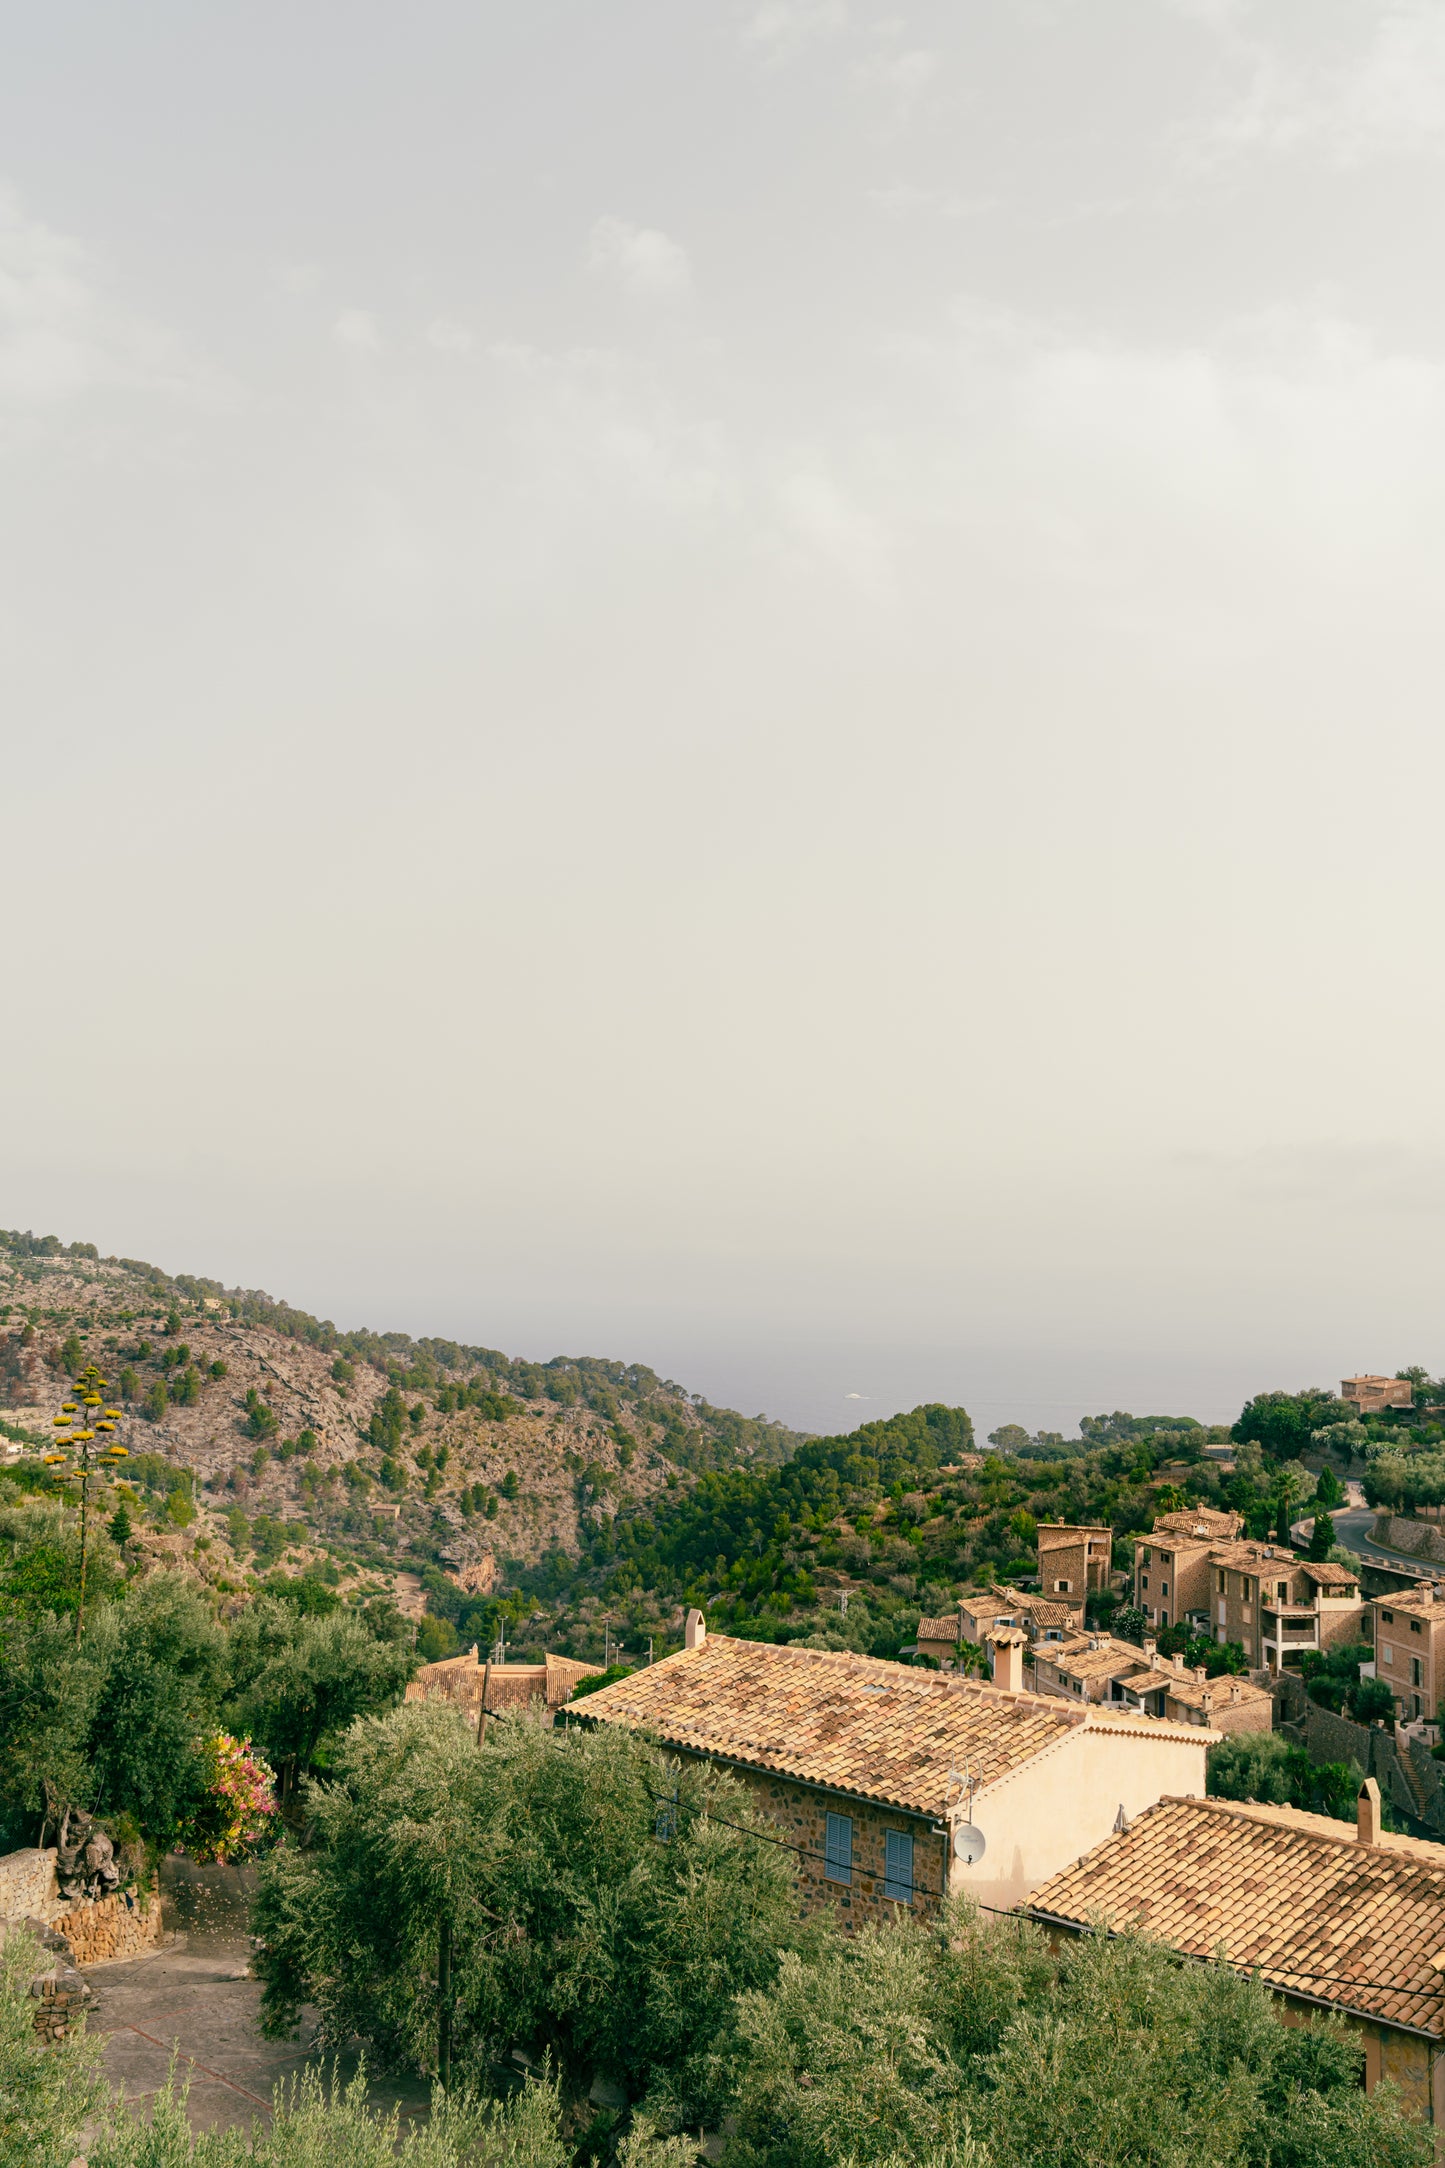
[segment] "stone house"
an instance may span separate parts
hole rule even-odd
[[[1357,1415],[1382,1412],[1391,1408],[1414,1409],[1414,1389],[1409,1381],[1375,1374],[1362,1374],[1341,1380],[1340,1397],[1352,1406]]]
[[[920,1617],[916,1639],[917,1651],[949,1669],[956,1661],[960,1639],[982,1647],[994,1629],[1017,1626],[1027,1631],[1031,1640],[1055,1641],[1064,1639],[1073,1631],[1074,1615],[1067,1604],[998,1585],[960,1597],[953,1616]]]
[[[1445,1692],[1445,1600],[1436,1581],[1408,1591],[1371,1600],[1374,1632],[1374,1675],[1390,1683],[1399,1716],[1410,1722],[1433,1721]]]
[[[1112,1530],[1108,1527],[1040,1523],[1037,1532],[1040,1585],[1043,1596],[1066,1601],[1078,1620],[1083,1618],[1087,1595],[1109,1589],[1112,1566]]]
[[[1187,1670],[1182,1657],[1173,1658],[1162,1712],[1172,1722],[1201,1724],[1226,1735],[1271,1732],[1274,1721],[1274,1700],[1269,1690],[1245,1677],[1221,1676],[1209,1679],[1202,1669]]]
[[[1320,2009],[1340,2014],[1364,2045],[1367,2089],[1386,2076],[1398,2083],[1410,2109],[1445,2136],[1445,2006],[1439,1965],[1445,1916],[1445,1845],[1381,1831],[1379,1786],[1369,1778],[1361,1790],[1355,1826],[1298,1810],[1200,1797],[1164,1799],[1035,1890],[1023,1911],[1050,1929],[1080,1933],[1099,1917],[1118,1932],[1132,1927],[1192,1959],[1223,1962],[1260,1976],[1296,2019]]]
[[[423,1666],[406,1688],[407,1701],[436,1701],[456,1706],[473,1724],[480,1718],[484,1692],[489,1715],[537,1703],[554,1712],[566,1703],[579,1680],[599,1674],[601,1667],[547,1654],[541,1664],[503,1662],[483,1663],[476,1643],[464,1654]]]
[[[795,1848],[804,1911],[833,1906],[847,1929],[884,1917],[899,1903],[930,1915],[948,1890],[963,1889],[984,1905],[1006,1909],[1166,1789],[1203,1790],[1210,1731],[1020,1691],[1024,1629],[1000,1627],[994,1635],[993,1684],[848,1653],[754,1643],[706,1633],[700,1614],[692,1612],[685,1649],[588,1696],[567,1713],[567,1722],[616,1723],[654,1736],[671,1751],[727,1769],[745,1784],[756,1807]]]
[[[1136,1549],[1133,1599],[1157,1628],[1182,1624],[1221,1643],[1232,1640],[1243,1645],[1249,1666],[1278,1671],[1306,1650],[1321,1650],[1369,1638],[1369,1617],[1354,1569],[1334,1562],[1307,1562],[1283,1546],[1215,1536],[1205,1515],[1163,1516]]]

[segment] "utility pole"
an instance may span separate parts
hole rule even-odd
[[[485,1664],[477,1742],[479,1746],[484,1743],[488,1708],[488,1695],[491,1665],[490,1655]]]
[[[452,1927],[450,1914],[447,1910],[440,1918],[438,1936],[438,2076],[443,2090],[449,2089],[451,2061],[451,1983]]]

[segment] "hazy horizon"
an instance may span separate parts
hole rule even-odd
[[[1053,1430],[1112,1406],[1229,1419],[1248,1392],[1418,1361],[1437,1371],[1445,1168],[1437,1103],[1440,506],[1445,503],[1445,311],[1432,276],[1445,145],[1445,12],[1420,0],[1029,0],[986,10],[802,0],[393,8],[57,4],[13,21],[0,102],[0,669],[9,906],[0,1105],[0,1220],[278,1293],[340,1322],[645,1362],[718,1401],[823,1430],[933,1397]]]

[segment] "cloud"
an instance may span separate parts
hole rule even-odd
[[[0,188],[0,399],[7,407],[44,408],[104,386],[196,391],[202,380],[168,332],[123,309],[111,298],[81,244],[28,216],[13,192]]]
[[[876,57],[861,66],[859,73],[863,79],[887,91],[905,102],[912,102],[934,78],[938,70],[938,55],[925,49],[912,49],[896,54]]]
[[[338,344],[355,351],[379,352],[382,345],[376,318],[368,311],[352,308],[342,311],[333,325],[332,334]]]
[[[593,272],[613,279],[628,293],[641,298],[683,296],[691,290],[692,276],[688,254],[682,246],[657,229],[636,226],[607,215],[593,224],[588,263]]]
[[[813,43],[840,33],[846,26],[848,18],[847,0],[767,0],[755,10],[743,31],[744,43],[773,64],[785,63]]]
[[[470,351],[475,343],[473,334],[464,326],[449,318],[441,317],[433,320],[428,326],[425,335],[427,343],[440,352],[460,353]]]
[[[1351,166],[1380,158],[1439,157],[1445,150],[1445,12],[1432,0],[1399,0],[1378,13],[1370,40],[1348,59],[1329,65],[1305,66],[1262,44],[1243,42],[1231,17],[1225,35],[1249,73],[1244,91],[1208,131],[1201,147],[1212,156],[1314,149],[1338,165]]]

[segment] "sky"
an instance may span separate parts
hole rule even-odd
[[[338,1322],[644,1362],[718,1401],[829,1432],[932,1398],[1053,1430],[1114,1406],[1228,1420],[1249,1392],[1445,1360],[1442,1338],[1442,575],[1445,571],[1445,6],[1366,0],[920,0],[887,13],[852,0],[420,0],[54,1],[7,11],[0,88],[0,835],[4,856],[0,1221],[283,1295]]]

